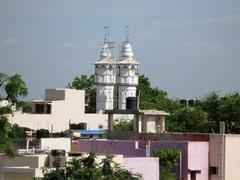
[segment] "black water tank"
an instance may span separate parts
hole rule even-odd
[[[195,100],[191,99],[189,100],[188,101],[188,106],[193,107],[195,106]]]
[[[54,156],[65,156],[65,150],[59,149],[52,149],[51,151],[51,155]]]
[[[187,106],[187,100],[185,99],[181,99],[179,102],[181,105],[186,106]]]
[[[45,129],[40,129],[36,131],[36,137],[37,139],[42,138],[49,138],[49,131]]]
[[[87,124],[85,123],[80,123],[76,124],[72,123],[74,124],[70,124],[70,129],[75,130],[86,130],[87,128]]]
[[[233,132],[236,134],[240,134],[240,126],[234,126],[233,128]]]
[[[137,109],[137,97],[127,97],[126,100],[126,109],[135,110]]]

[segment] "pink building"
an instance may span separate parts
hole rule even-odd
[[[78,152],[88,152],[95,151],[96,153],[107,154],[122,154],[126,157],[142,157],[153,156],[153,151],[155,150],[175,148],[179,149],[181,152],[180,175],[182,180],[206,180],[209,178],[208,175],[209,159],[208,161],[209,149],[209,143],[202,141],[203,142],[197,141],[145,141],[123,140],[78,140]],[[146,168],[145,171],[149,171]]]

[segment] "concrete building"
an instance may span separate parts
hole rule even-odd
[[[146,157],[153,156],[153,151],[155,150],[176,148],[181,151],[180,170],[180,175],[182,180],[208,180],[209,155],[208,157],[209,151],[209,143],[204,141],[145,141],[123,140],[78,140],[78,152],[89,152],[94,151],[98,153],[111,154],[122,154],[126,157]],[[146,167],[144,171],[147,171]]]
[[[239,180],[240,166],[240,135],[232,134],[211,134],[209,140],[209,148],[210,152],[209,156],[210,164],[209,162],[210,170],[210,180]]]
[[[46,129],[53,132],[57,132],[64,131],[69,129],[69,123],[87,123],[87,129],[92,130],[99,130],[99,125],[103,129],[107,129],[107,115],[101,114],[93,114],[89,113],[89,114],[85,113],[85,90],[65,89],[45,89],[45,100],[37,100],[33,101],[32,106],[32,113],[28,113],[16,112],[11,116],[9,117],[11,124],[18,124],[19,126],[26,127],[30,128],[34,130],[41,129]]]
[[[32,180],[33,177],[43,177],[42,170],[43,167],[48,168],[53,164],[53,158],[48,154],[33,154],[31,155],[27,154],[19,155],[12,159],[0,154],[0,180]],[[122,167],[132,172],[136,173],[141,174],[144,180],[149,180],[147,179],[155,180],[159,180],[159,171],[158,173],[159,166],[159,162],[158,158],[147,157],[143,158],[135,157],[136,158],[125,157],[120,154],[113,154],[114,156],[113,161],[118,164]],[[101,166],[100,163],[105,156],[104,154],[97,154],[96,163]],[[63,157],[65,161],[69,161],[74,157],[70,156]],[[59,146],[55,140],[55,145]],[[54,142],[53,138],[50,140]],[[86,157],[86,154],[82,155]]]
[[[111,131],[112,131],[114,123],[114,115],[120,115],[122,116],[126,114],[128,115],[131,114],[133,115],[134,127],[134,132],[140,132],[147,133],[145,132],[152,133],[164,133],[165,131],[165,116],[166,116],[170,115],[164,111],[150,110],[139,110],[135,109],[131,110],[132,109],[128,109],[126,110],[106,110],[102,113],[104,113],[108,114],[108,130]]]

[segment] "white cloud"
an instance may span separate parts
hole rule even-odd
[[[0,46],[11,45],[15,45],[19,44],[19,41],[17,39],[13,38],[9,38],[9,39],[1,41],[0,42]]]
[[[79,44],[73,43],[63,43],[65,44],[60,44],[56,45],[56,48],[74,48],[79,49],[83,47]]]

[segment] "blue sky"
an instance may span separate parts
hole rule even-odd
[[[69,1],[63,0],[45,0],[41,1],[31,0],[0,0],[0,71],[10,75],[20,73],[30,89],[27,100],[43,98],[45,88],[65,87],[76,76],[80,74],[90,74],[94,72],[93,62],[98,60],[100,49],[104,35],[104,26],[110,26],[110,39],[116,42],[115,54],[118,58],[118,49],[124,38],[124,30],[126,25],[130,25],[130,38],[136,59],[141,63],[140,69],[141,73],[149,77],[153,85],[168,92],[170,97],[189,98],[203,97],[211,91],[217,91],[222,95],[235,91],[240,91],[240,0],[165,0],[152,0],[148,1],[130,0],[113,1],[107,0],[73,0]]]

